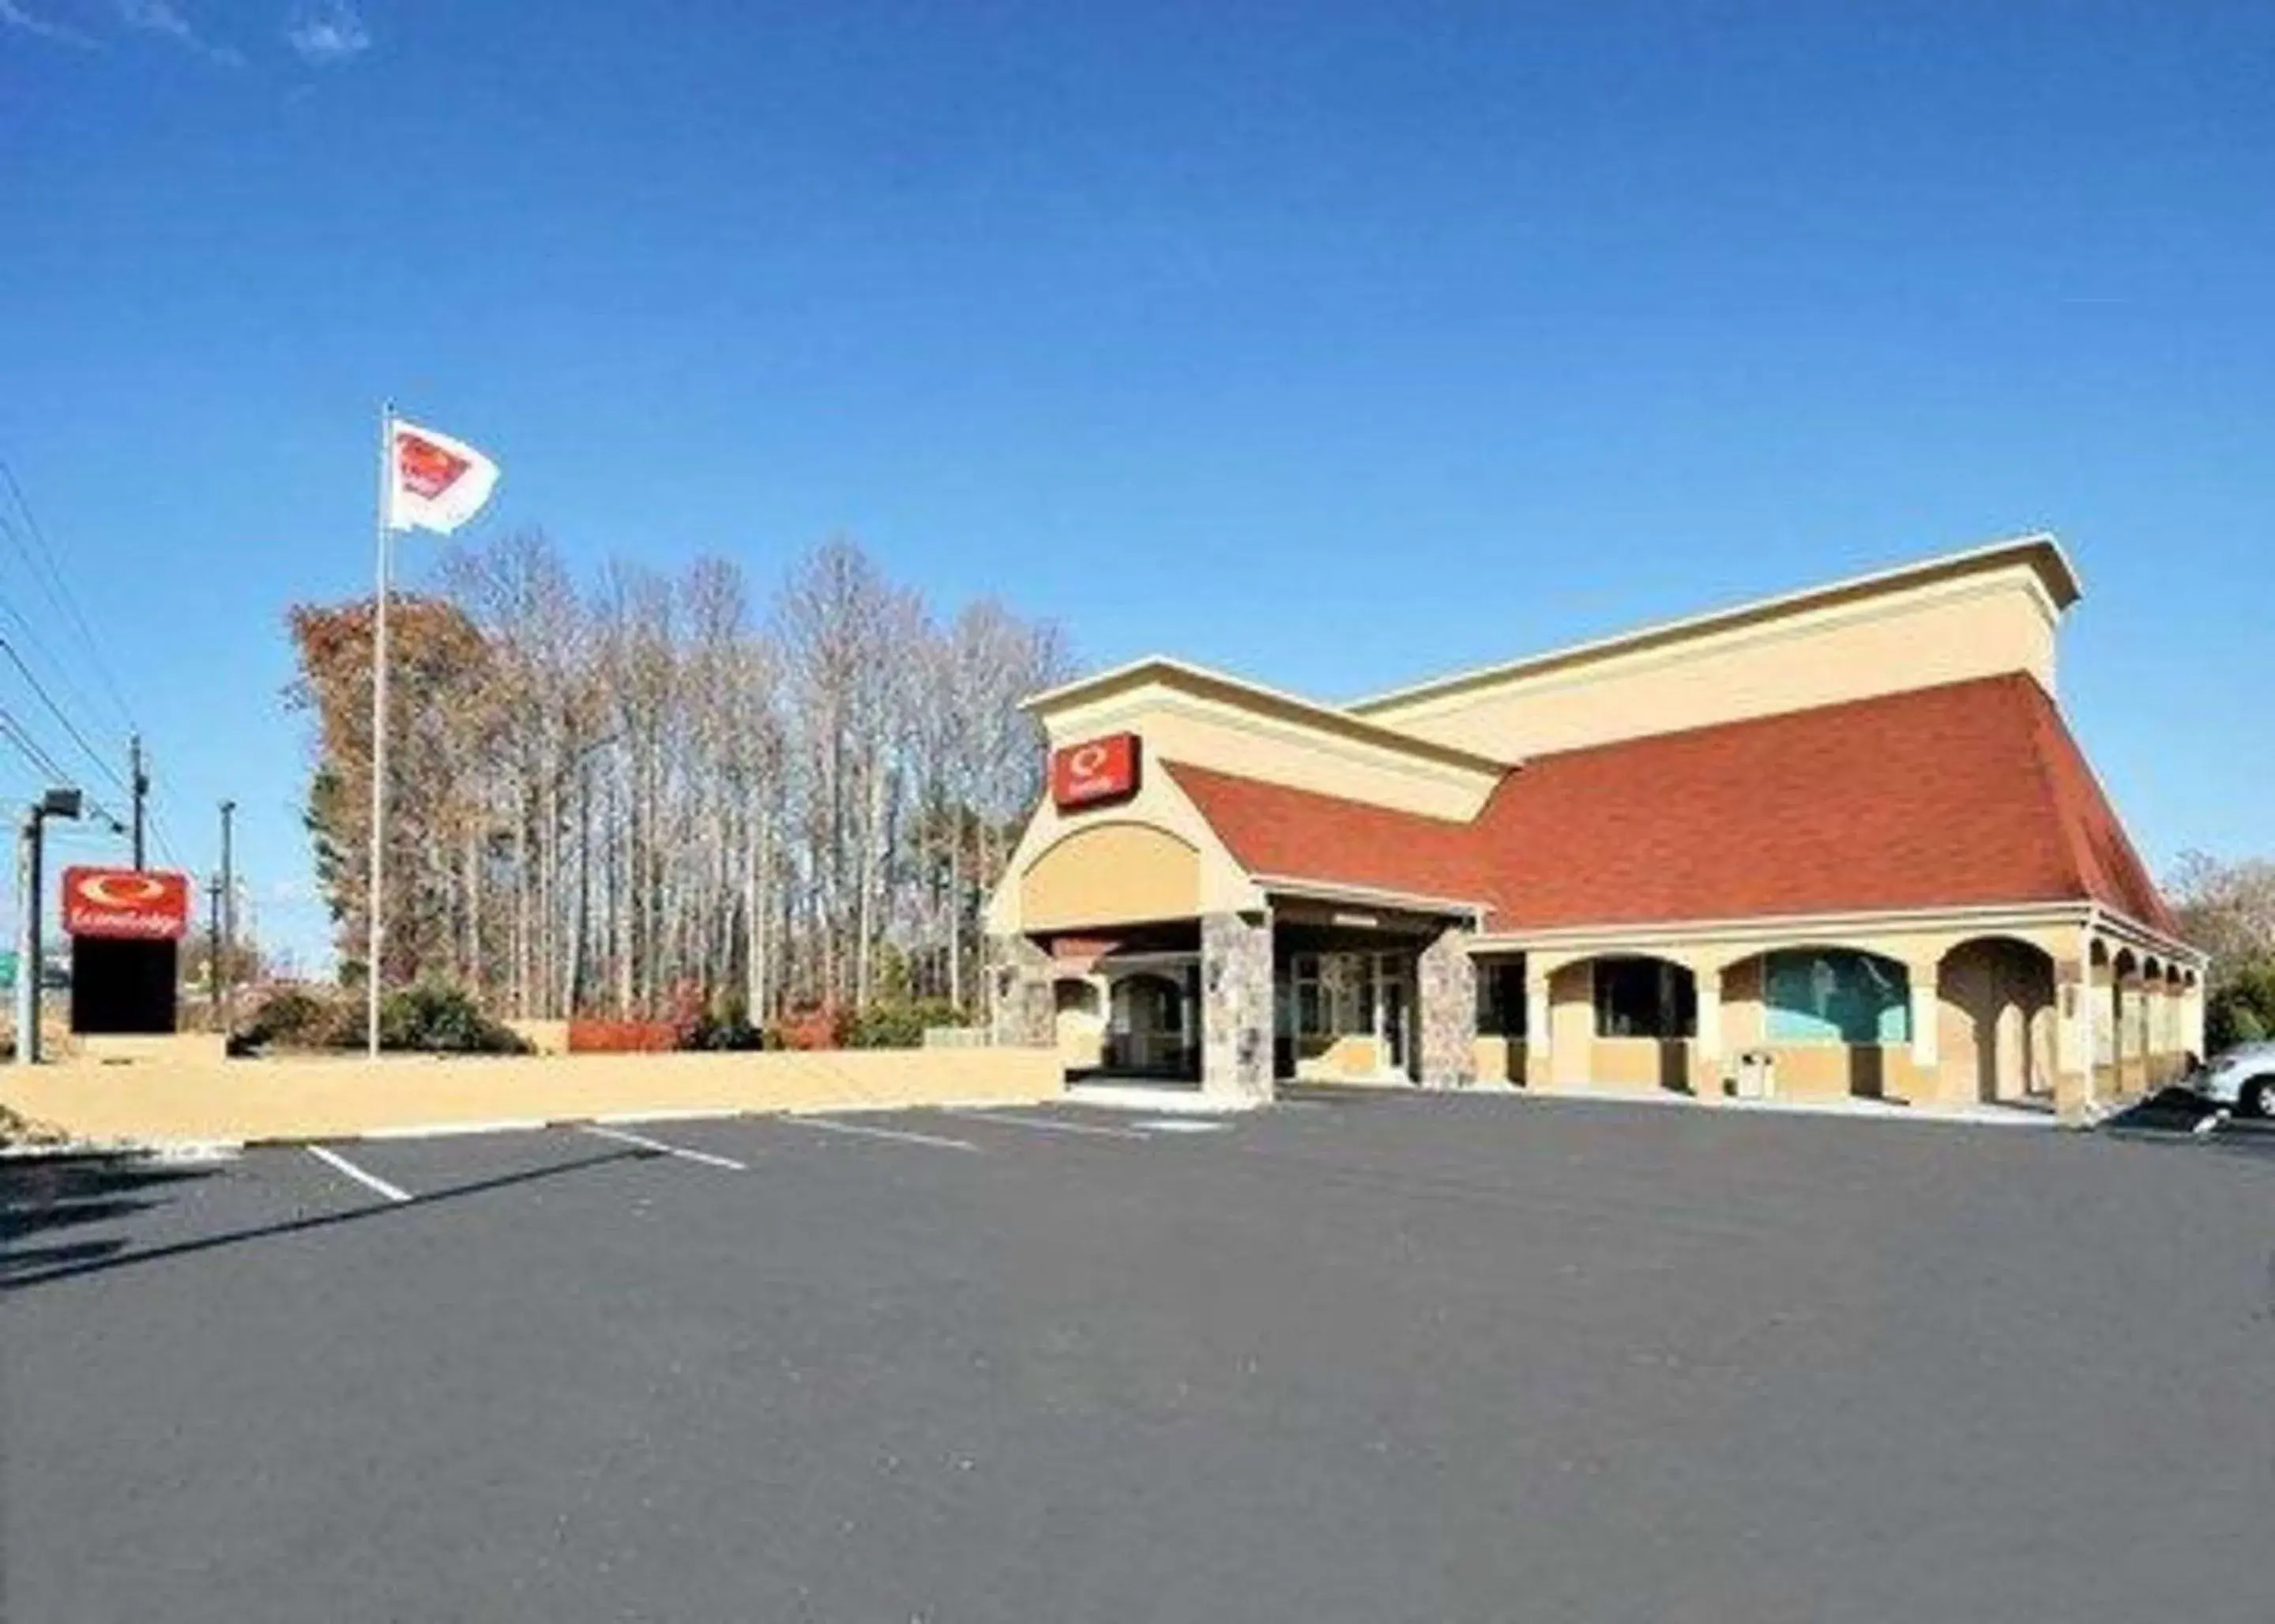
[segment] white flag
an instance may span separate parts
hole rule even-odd
[[[387,528],[397,531],[418,528],[445,533],[456,531],[485,505],[499,478],[498,465],[468,444],[438,432],[397,419],[391,424],[388,481]]]

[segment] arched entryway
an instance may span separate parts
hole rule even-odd
[[[1810,1099],[1911,1098],[1915,1091],[1908,1056],[1911,1037],[1910,971],[1902,961],[1835,941],[1787,945],[1730,963],[1721,973],[1722,1047],[1728,1073],[1742,1086],[1747,1068],[1766,1056],[1769,1070],[1754,1084],[1783,1098]]]
[[[1622,1088],[1659,1088],[1687,1091],[1690,1087],[1690,1054],[1697,1031],[1697,986],[1692,970],[1674,961],[1642,955],[1605,955],[1564,965],[1551,977],[1552,1063],[1556,1082]]]
[[[2146,1085],[2147,1065],[2142,959],[2131,947],[2119,947],[2111,961],[2112,990],[2117,1095],[2128,1098],[2143,1092]]]
[[[1198,1076],[1198,1032],[1188,1031],[1190,1001],[1186,988],[1176,978],[1146,971],[1122,976],[1113,981],[1104,1059],[1107,1069],[1116,1073],[1159,1076]]]
[[[1961,943],[1945,954],[1938,971],[1939,1064],[1946,1101],[2012,1104],[2047,1102],[2052,1099],[2057,1061],[2055,963],[2044,949],[2008,937],[1980,937]]]

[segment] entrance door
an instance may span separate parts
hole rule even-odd
[[[1410,1077],[1410,1031],[1411,1001],[1406,979],[1386,965],[1377,982],[1381,1001],[1381,1038],[1387,1070]]]
[[[1185,998],[1179,982],[1165,975],[1148,972],[1124,977],[1114,984],[1106,1062],[1110,1069],[1152,1076],[1177,1076],[1187,1071],[1194,1046],[1185,1028]]]

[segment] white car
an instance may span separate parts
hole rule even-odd
[[[2275,1119],[2275,1040],[2241,1044],[2218,1055],[2184,1079],[2182,1085],[2215,1103],[2232,1106],[2240,1115]]]

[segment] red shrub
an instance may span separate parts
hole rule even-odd
[[[827,1006],[788,1014],[780,1018],[770,1031],[770,1046],[796,1050],[822,1050],[843,1046],[844,1012]]]
[[[669,1052],[680,1046],[680,1035],[676,1023],[669,1021],[617,1020],[578,1016],[569,1021],[567,1042],[570,1054],[641,1053]]]

